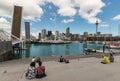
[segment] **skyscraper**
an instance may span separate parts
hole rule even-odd
[[[52,31],[48,31],[48,35],[46,36],[50,37],[52,35]]]
[[[46,29],[42,29],[41,37],[43,40],[46,36]]]
[[[70,35],[70,28],[68,26],[66,29],[66,37],[69,37]]]
[[[12,23],[12,33],[11,31],[12,35],[13,35],[17,37],[18,38],[22,37],[21,36],[21,28],[22,14],[22,7],[18,6],[14,6],[13,18]],[[14,39],[15,39],[13,36],[11,37]]]
[[[41,33],[39,33],[38,39],[41,40]]]
[[[60,34],[59,36],[59,31],[57,29],[55,32],[55,39],[58,40],[59,40],[60,36],[59,38]]]
[[[59,31],[57,29],[55,33],[56,37],[59,37]]]
[[[30,40],[30,22],[25,22],[25,32],[26,40]]]

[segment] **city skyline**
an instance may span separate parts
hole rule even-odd
[[[120,14],[119,3],[120,1],[116,0],[91,0],[93,1],[87,0],[86,1],[80,0],[39,0],[20,0],[22,1],[16,0],[1,0],[0,3],[0,28],[7,30],[10,30],[11,28],[12,19],[14,5],[20,6],[23,7],[22,28],[22,33],[25,33],[25,26],[24,22],[30,22],[31,25],[30,26],[31,34],[38,37],[38,33],[41,32],[42,29],[50,30],[55,32],[55,30],[59,30],[59,32],[64,33],[66,32],[66,28],[68,27],[70,28],[70,32],[74,34],[78,34],[82,35],[85,31],[86,32],[94,34],[96,33],[96,26],[95,24],[97,19],[99,23],[98,33],[99,32],[101,32],[101,34],[106,34],[111,33],[114,35],[112,36],[118,35],[119,31],[118,25],[120,24]]]

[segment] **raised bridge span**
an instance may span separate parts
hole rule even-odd
[[[3,41],[11,41],[13,47],[15,44],[22,43],[23,43],[22,37],[20,38],[19,38],[12,34],[6,31],[2,30],[0,30],[0,40]]]

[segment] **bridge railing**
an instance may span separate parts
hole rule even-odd
[[[0,40],[3,40],[12,41],[12,44],[17,44],[15,43],[23,42],[22,38],[18,38],[18,37],[6,31],[0,29]],[[9,36],[9,40],[8,38]],[[7,38],[7,39],[6,40],[6,38]]]

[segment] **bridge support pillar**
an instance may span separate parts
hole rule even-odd
[[[13,48],[13,56],[17,55],[21,56],[22,52],[22,43],[18,43],[14,45]]]

